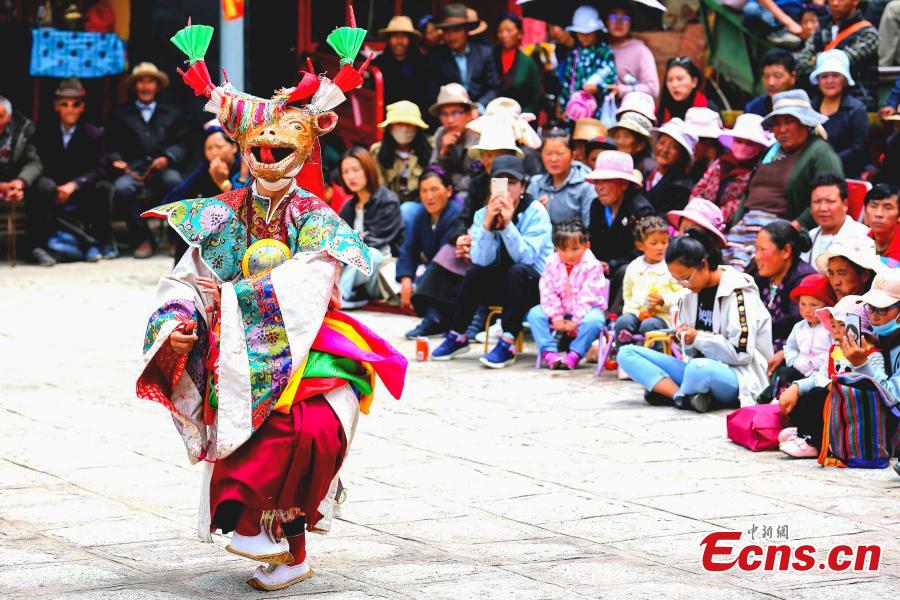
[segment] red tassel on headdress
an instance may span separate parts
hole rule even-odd
[[[183,80],[194,92],[196,97],[202,95],[209,98],[211,91],[215,88],[204,60],[193,63],[186,72],[179,69],[175,69],[181,76]]]
[[[317,139],[314,143],[312,151],[295,179],[298,185],[321,199],[325,197],[324,181],[321,160],[321,153],[320,144]]]
[[[321,81],[317,76],[310,72],[301,72],[301,80],[287,98],[287,103],[289,104],[306,100],[312,97],[320,87]]]

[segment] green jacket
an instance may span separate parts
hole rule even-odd
[[[520,50],[516,54],[515,59],[508,73],[503,74],[500,47],[494,47],[494,54],[496,66],[501,82],[500,96],[511,98],[519,102],[523,112],[538,113],[541,106],[542,94],[540,73],[534,59]]]
[[[816,226],[810,212],[811,182],[816,175],[828,172],[843,176],[843,167],[840,159],[828,142],[811,133],[810,137],[788,178],[787,188],[787,197],[789,205],[789,219],[798,221],[802,226],[808,230]],[[752,175],[734,220],[735,224],[744,216],[747,195],[753,183]]]

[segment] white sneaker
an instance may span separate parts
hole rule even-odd
[[[263,591],[274,591],[283,589],[312,577],[314,573],[305,559],[301,564],[294,566],[289,566],[284,564],[263,566],[258,567],[251,578],[246,583],[255,589]]]
[[[237,555],[253,560],[274,564],[285,564],[291,562],[293,558],[290,552],[288,542],[285,538],[278,542],[272,542],[264,532],[254,536],[244,536],[234,531],[232,535],[231,541],[226,550]]]
[[[621,380],[631,380],[631,377],[623,370],[621,366],[619,366],[618,369],[618,379]]]
[[[489,343],[496,343],[503,334],[503,330],[501,320],[497,318],[488,330]],[[482,344],[485,342],[485,333],[483,330],[476,334],[475,341]]]

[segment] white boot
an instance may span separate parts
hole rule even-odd
[[[232,535],[231,542],[225,549],[230,552],[256,561],[274,564],[285,564],[291,562],[293,558],[289,550],[289,542],[285,539],[273,543],[264,532],[254,536],[243,536],[235,531]]]
[[[255,589],[263,591],[274,591],[284,589],[292,585],[312,577],[313,572],[305,559],[301,564],[294,566],[289,566],[284,564],[263,566],[258,567],[254,573],[253,577],[246,582]]]

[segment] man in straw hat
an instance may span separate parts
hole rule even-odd
[[[426,87],[429,98],[433,98],[438,95],[440,87],[448,83],[459,83],[465,88],[472,99],[483,107],[498,95],[501,83],[490,46],[479,43],[470,43],[469,33],[479,27],[479,19],[470,17],[465,6],[460,3],[450,3],[444,9],[441,21],[434,25],[443,31],[443,44],[430,51],[427,56],[429,80]]]
[[[385,50],[373,61],[373,65],[381,70],[384,81],[385,105],[393,104],[402,100],[413,101],[423,112],[428,105],[423,84],[426,78],[425,60],[417,45],[422,36],[415,28],[409,16],[399,15],[391,18],[387,26],[379,30],[379,35],[387,41]]]
[[[153,255],[155,248],[152,235],[146,222],[140,218],[143,208],[138,200],[145,190],[161,197],[181,182],[182,176],[177,169],[187,156],[183,115],[174,105],[158,100],[158,93],[169,85],[169,78],[152,63],[144,62],[137,65],[126,80],[126,85],[134,96],[113,110],[104,130],[109,160],[118,175],[114,181],[116,204],[126,214],[130,240],[134,247],[134,258],[147,258]]]
[[[460,83],[450,83],[441,87],[435,103],[431,105],[428,112],[439,119],[440,125],[434,135],[434,150],[429,164],[440,166],[451,175],[456,190],[463,191],[468,189],[473,159],[468,154],[468,149],[478,142],[479,135],[466,127],[475,115],[476,106]]]

